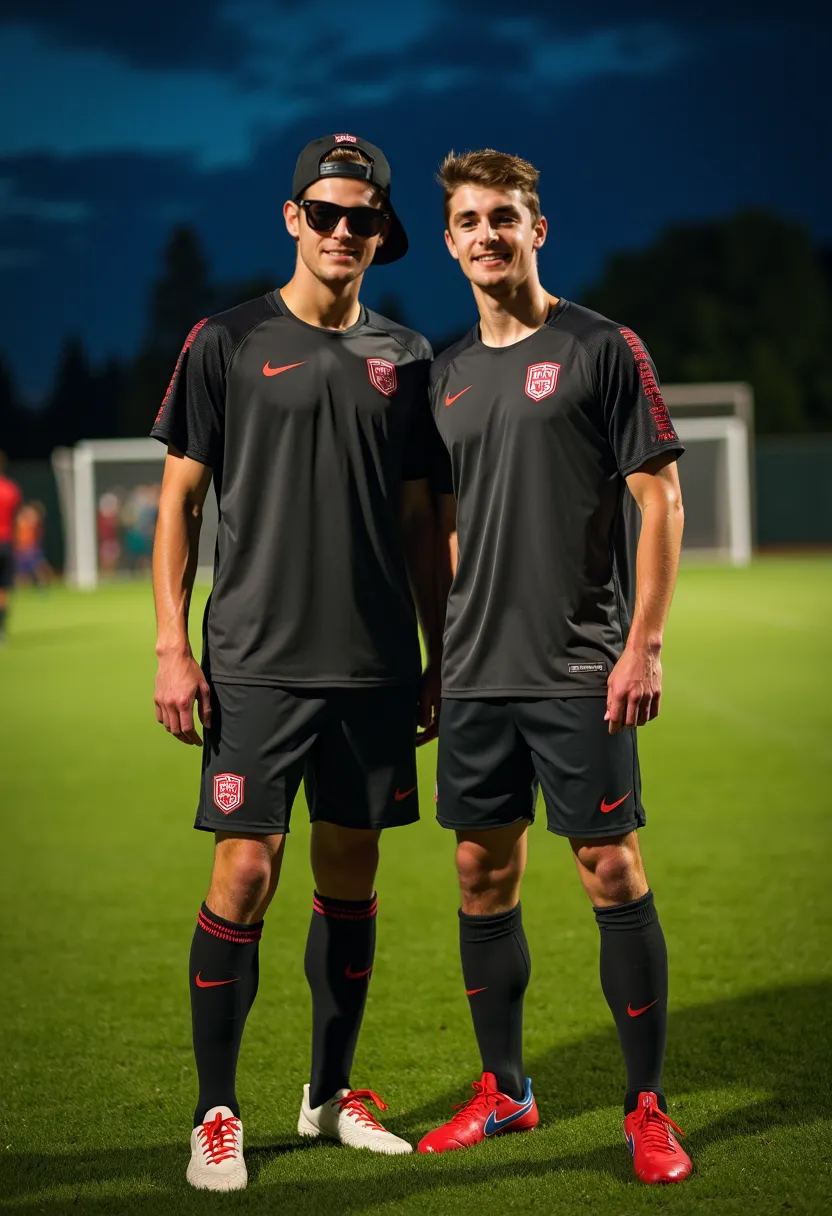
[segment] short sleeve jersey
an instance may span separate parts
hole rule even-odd
[[[289,311],[278,291],[198,323],[188,336],[151,434],[213,470],[219,513],[213,590],[205,613],[203,666],[216,682],[343,687],[406,683],[419,678],[420,662],[417,627],[401,542],[399,515],[402,481],[427,477],[431,421],[427,392],[431,350],[425,338],[365,309],[350,330],[331,331],[306,324]]]
[[[667,412],[651,359],[637,335],[600,315],[561,298],[541,330],[512,345],[496,349],[482,344],[478,327],[435,360],[431,375],[431,409],[449,455],[451,483],[439,487],[456,494],[459,562],[448,605],[443,665],[443,695],[453,698],[504,696],[560,697],[604,694],[608,675],[626,644],[634,595],[634,555],[638,510],[624,479],[658,453],[683,451]]]

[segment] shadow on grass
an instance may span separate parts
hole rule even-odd
[[[632,1176],[625,1146],[598,1145],[587,1152],[558,1156],[556,1143],[548,1160],[517,1160],[506,1145],[492,1145],[472,1173],[474,1154],[450,1154],[437,1158],[386,1158],[374,1163],[373,1176],[363,1177],[367,1155],[361,1154],[362,1177],[354,1176],[355,1161],[346,1162],[343,1178],[314,1178],[316,1145],[294,1141],[247,1148],[246,1155],[252,1184],[273,1159],[297,1152],[309,1153],[309,1178],[303,1181],[273,1179],[238,1196],[213,1197],[188,1191],[183,1178],[188,1153],[185,1142],[130,1151],[119,1149],[0,1157],[0,1207],[23,1212],[24,1204],[9,1206],[10,1199],[28,1200],[24,1209],[51,1214],[78,1211],[116,1216],[132,1212],[214,1211],[214,1203],[254,1210],[279,1201],[280,1210],[296,1213],[357,1212],[449,1186],[492,1185],[510,1177],[530,1179],[561,1172],[586,1171],[624,1182]],[[706,1145],[816,1120],[832,1113],[832,1070],[828,1050],[828,1014],[832,983],[816,983],[767,991],[679,1011],[671,1015],[666,1077],[672,1110],[684,1127],[684,1111],[675,1110],[671,1095],[731,1087],[767,1094],[705,1123],[687,1142],[693,1156]],[[533,1061],[531,1069],[544,1127],[555,1128],[559,1119],[617,1105],[622,1097],[622,1064],[613,1028],[560,1046]],[[459,1092],[446,1093],[392,1123],[390,1127],[414,1140],[449,1114],[451,1105],[464,1097],[465,1080],[461,1077]],[[83,1197],[79,1202],[51,1199],[43,1193],[56,1186],[79,1186],[91,1183],[142,1187],[142,1195]],[[494,1162],[494,1151],[505,1152],[507,1160]]]

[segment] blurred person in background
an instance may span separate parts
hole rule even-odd
[[[130,490],[122,507],[121,518],[124,540],[124,553],[128,567],[133,573],[147,573],[151,566],[154,533],[158,514],[158,506],[160,487],[152,484],[139,484]]]
[[[8,611],[10,594],[14,581],[14,536],[15,518],[22,501],[22,494],[19,486],[6,475],[7,458],[4,452],[0,451],[0,644],[6,639],[6,620]]]
[[[410,1153],[411,1145],[386,1131],[366,1103],[387,1109],[372,1091],[351,1088],[350,1071],[374,963],[376,910],[375,882],[381,829],[417,821],[416,721],[433,737],[439,690],[435,569],[436,535],[428,473],[432,422],[426,393],[431,349],[422,336],[367,309],[358,301],[363,275],[371,264],[390,263],[406,253],[407,239],[390,201],[390,169],[382,151],[356,136],[341,134],[315,140],[300,154],[283,220],[297,248],[295,274],[285,287],[196,324],[186,342],[151,434],[168,444],[154,555],[154,584],[158,622],[156,718],[179,741],[200,745],[192,708],[197,700],[206,738],[196,828],[216,833],[213,875],[192,942],[190,971],[193,1035],[199,1085],[187,1178],[197,1189],[238,1190],[247,1184],[234,1075],[244,1024],[258,987],[258,944],[267,910],[277,887],[292,806],[303,778],[312,822],[311,857],[315,888],[305,961],[313,1008],[311,1079],[302,1096],[298,1132],[385,1154]],[[205,617],[202,667],[189,648],[188,611],[197,559],[200,513],[213,475],[219,510],[215,582]],[[429,656],[420,691],[421,663],[414,598]]]
[[[617,1027],[626,1067],[624,1129],[638,1178],[647,1183],[680,1182],[690,1174],[691,1162],[674,1137],[661,1083],[667,1024],[668,973],[665,940],[641,859],[637,831],[645,823],[635,729],[658,715],[662,683],[661,646],[678,567],[683,519],[676,461],[683,450],[664,406],[654,367],[635,333],[542,288],[536,257],[546,238],[534,166],[515,156],[486,150],[447,157],[442,167],[447,247],[472,285],[480,323],[434,362],[431,377],[432,410],[451,460],[440,508],[452,579],[445,631],[438,761],[438,820],[457,834],[457,868],[462,898],[459,922],[462,971],[483,1068],[475,1093],[455,1117],[420,1141],[423,1153],[462,1149],[494,1135],[529,1130],[539,1122],[535,1099],[523,1066],[522,1021],[531,964],[521,914],[520,891],[539,785],[544,793],[549,831],[567,838],[599,928],[601,985]],[[638,513],[641,525],[634,561],[633,551]]]
[[[99,499],[97,514],[97,529],[99,564],[102,574],[111,576],[117,572],[120,563],[122,550],[120,535],[120,524],[121,508],[118,494],[113,491],[106,491]]]
[[[48,588],[52,578],[52,571],[45,557],[44,550],[45,520],[46,510],[41,501],[33,501],[23,505],[18,512],[15,523],[14,549],[16,581],[18,585],[32,585],[40,589]]]

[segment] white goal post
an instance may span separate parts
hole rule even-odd
[[[680,439],[685,445],[686,451],[678,466],[685,508],[685,535],[682,557],[724,562],[740,566],[750,563],[753,546],[754,515],[753,446],[754,422],[753,394],[749,385],[741,382],[663,385],[662,393]]]
[[[745,422],[738,417],[701,417],[673,420],[686,452],[679,465],[686,520],[684,556],[726,561],[734,565],[747,565],[752,557],[752,524],[750,487],[749,434]],[[697,448],[702,449],[709,445],[715,449],[715,485],[710,495],[713,512],[708,511],[708,528],[703,527],[703,517],[708,509],[691,502],[691,465],[696,459]]]
[[[70,584],[85,590],[93,590],[104,575],[149,574],[153,532],[166,450],[163,444],[152,438],[82,441],[73,448],[56,448],[51,457],[61,506],[65,546],[65,577]],[[216,498],[212,487],[206,498],[199,544],[198,579],[212,579],[217,520]]]
[[[94,589],[102,578],[149,573],[153,526],[166,449],[155,439],[81,441],[73,449],[59,448],[53,452],[52,462],[60,498],[65,542],[65,569],[67,581],[81,589]],[[683,555],[742,565],[751,561],[753,528],[751,467],[753,432],[753,402],[750,388],[744,384],[664,385],[662,393],[687,453],[679,463],[686,519]],[[216,498],[211,488],[204,504],[197,577],[212,579],[217,520]]]

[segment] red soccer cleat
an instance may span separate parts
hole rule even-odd
[[[524,1098],[518,1101],[497,1090],[494,1074],[485,1072],[480,1081],[472,1083],[476,1095],[456,1108],[458,1112],[449,1122],[430,1132],[419,1142],[418,1151],[424,1153],[436,1153],[469,1147],[495,1135],[530,1130],[537,1126],[539,1119],[536,1103],[532,1093],[531,1080],[527,1077]]]
[[[656,1095],[650,1091],[639,1093],[637,1108],[625,1117],[624,1124],[625,1137],[632,1153],[635,1174],[643,1182],[649,1184],[675,1183],[685,1180],[692,1172],[692,1162],[671,1133],[671,1128],[684,1137],[680,1128],[659,1108]]]

